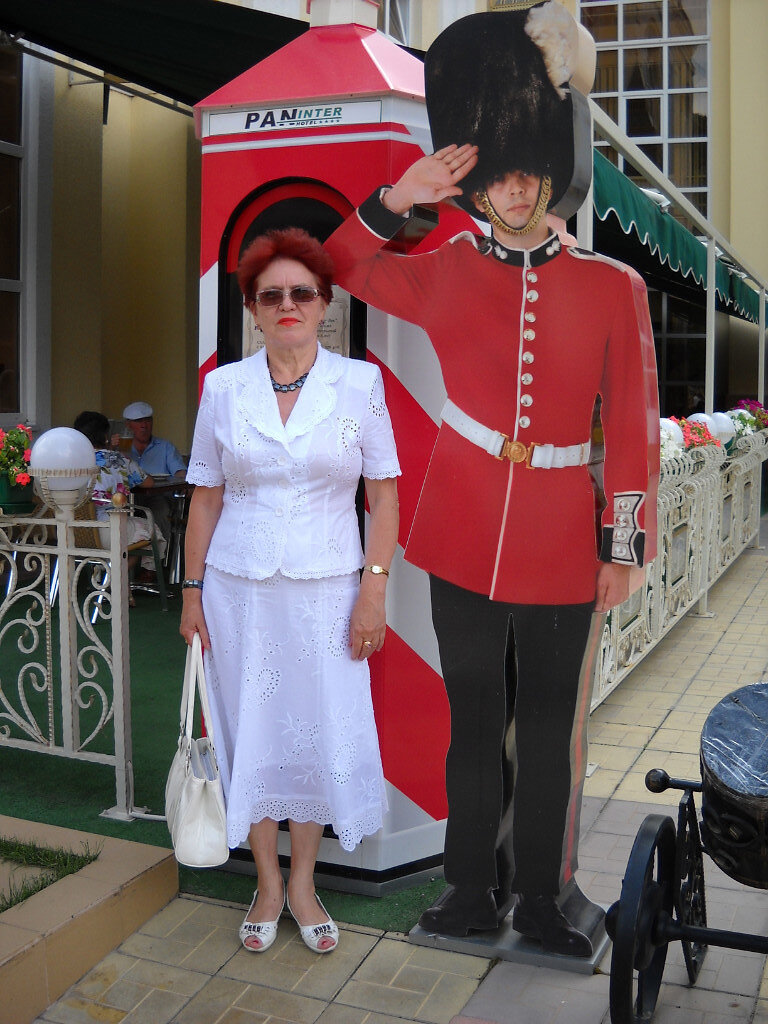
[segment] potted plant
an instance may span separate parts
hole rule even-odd
[[[31,476],[28,471],[32,442],[31,432],[26,426],[20,424],[6,431],[0,428],[0,509],[6,515],[22,514],[32,511],[34,504]]]

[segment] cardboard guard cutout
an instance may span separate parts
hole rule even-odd
[[[512,927],[554,954],[590,957],[603,912],[582,894],[575,883],[581,798],[587,759],[587,721],[594,664],[604,609],[626,597],[629,570],[654,557],[658,463],[658,409],[653,341],[644,284],[635,272],[611,260],[568,246],[541,221],[510,225],[505,218],[521,216],[533,184],[552,179],[550,203],[571,214],[590,184],[591,144],[583,71],[590,59],[583,32],[555,0],[518,10],[472,15],[448,27],[426,54],[427,102],[436,153],[413,164],[389,192],[378,190],[327,242],[340,284],[367,302],[426,329],[440,362],[448,399],[404,556],[430,574],[433,619],[451,712],[451,742],[445,767],[449,807],[444,854],[446,893],[419,920],[428,932],[457,936],[498,927],[512,908]],[[409,204],[452,197],[476,217],[481,193],[497,195],[491,239],[463,234],[432,252],[407,257],[383,250],[385,242],[401,228]],[[599,395],[605,443],[604,488],[607,500],[599,546],[595,534],[595,500],[588,467],[592,413]]]

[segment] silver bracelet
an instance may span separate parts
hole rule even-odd
[[[203,579],[197,579],[191,578],[183,580],[181,587],[183,589],[187,589],[191,588],[203,590]]]

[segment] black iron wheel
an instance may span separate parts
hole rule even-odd
[[[647,816],[635,838],[622,885],[620,900],[609,912],[613,942],[610,984],[610,1013],[612,1024],[640,1024],[651,1019],[656,1005],[667,954],[668,940],[665,936],[665,925],[671,920],[675,899],[675,825],[670,817],[655,814]]]
[[[676,873],[679,884],[675,897],[675,910],[677,920],[680,924],[706,928],[707,924],[703,853],[694,800],[691,792],[687,790],[679,805],[676,856]],[[695,984],[707,953],[708,946],[701,942],[695,942],[682,938],[683,953],[690,985]]]

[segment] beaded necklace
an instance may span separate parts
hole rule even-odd
[[[306,372],[294,381],[288,384],[280,384],[275,380],[270,370],[270,379],[274,391],[284,393],[292,392],[301,388],[307,379],[310,371]]]

